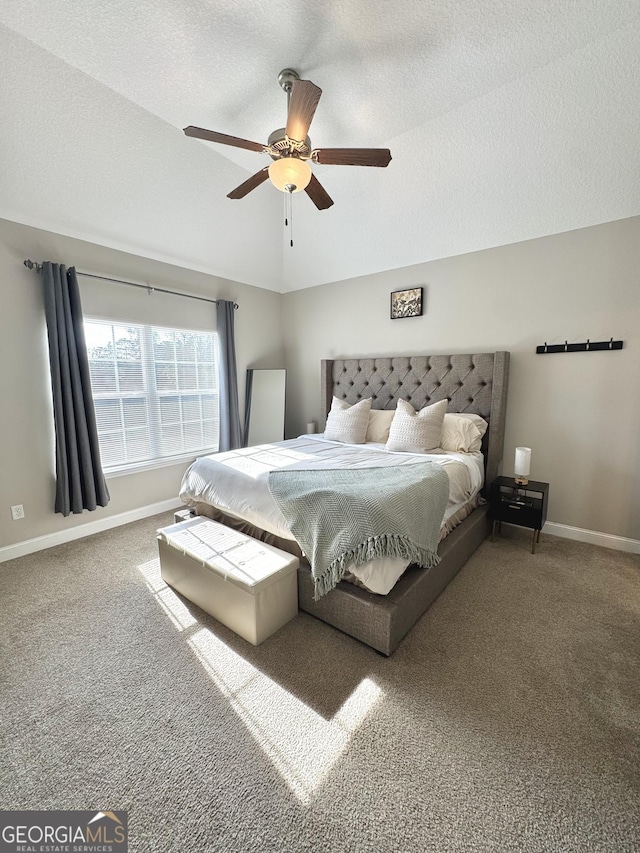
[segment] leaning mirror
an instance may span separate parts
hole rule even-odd
[[[249,446],[284,440],[286,370],[282,369],[248,369],[246,383],[245,420],[245,446]]]

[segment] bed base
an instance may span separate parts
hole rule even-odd
[[[488,506],[484,505],[475,510],[440,543],[438,550],[441,559],[439,565],[427,570],[411,566],[386,597],[377,595],[343,581],[330,593],[317,601],[313,600],[313,582],[309,567],[302,565],[298,570],[298,590],[299,608],[363,642],[386,656],[391,655],[404,637],[460,570],[490,532]]]

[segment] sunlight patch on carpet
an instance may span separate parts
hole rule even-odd
[[[274,764],[291,790],[302,803],[308,804],[314,791],[318,788],[346,748],[351,737],[383,694],[379,687],[370,679],[364,679],[342,705],[331,720],[327,720],[244,659],[203,627],[189,638],[188,642],[214,682],[241,718],[249,731]]]
[[[161,578],[159,558],[138,566],[150,591],[176,629],[183,634],[192,650],[216,686],[228,701],[299,801],[307,804],[346,749],[351,738],[383,695],[382,690],[370,679],[364,678],[329,721],[263,673],[200,624],[180,598]]]

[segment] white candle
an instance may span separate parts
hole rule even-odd
[[[313,421],[306,424],[306,430],[307,434],[312,434],[316,432],[316,426],[315,421]]]
[[[527,478],[530,472],[531,452],[531,448],[525,447],[516,447],[515,452],[514,470],[516,479],[523,478]]]

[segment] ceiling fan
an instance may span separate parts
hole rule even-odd
[[[285,69],[279,74],[278,82],[287,95],[288,107],[286,127],[277,129],[270,134],[266,145],[229,135],[193,126],[184,127],[184,133],[188,136],[268,154],[273,161],[229,193],[227,197],[231,199],[241,199],[268,179],[281,191],[291,194],[304,190],[319,210],[327,209],[334,203],[313,173],[309,165],[309,161],[321,164],[386,167],[392,158],[389,149],[360,148],[331,148],[313,149],[307,134],[321,95],[323,91],[309,80],[301,80],[293,69]]]

